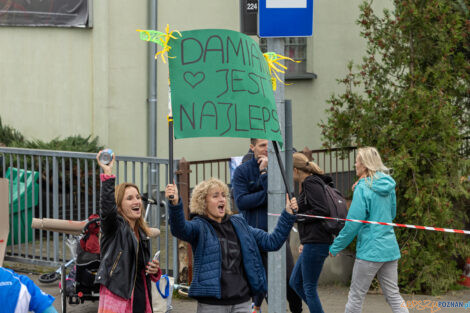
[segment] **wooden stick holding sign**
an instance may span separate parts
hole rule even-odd
[[[290,200],[294,195],[290,188],[289,184],[287,182],[286,174],[281,158],[278,145],[276,141],[272,141],[278,163],[283,180],[289,199]],[[297,210],[293,210],[294,214],[298,213],[297,212]]]

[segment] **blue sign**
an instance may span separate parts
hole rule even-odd
[[[312,36],[313,32],[313,0],[259,0],[258,27],[258,33],[259,37],[303,37]]]

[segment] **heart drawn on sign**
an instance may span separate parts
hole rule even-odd
[[[188,71],[189,72],[185,72],[183,76],[184,79],[193,89],[205,79],[205,74],[202,72],[198,72],[194,74],[192,72]]]

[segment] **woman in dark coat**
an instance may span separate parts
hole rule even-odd
[[[317,291],[318,280],[325,260],[328,256],[329,252],[329,247],[333,240],[333,236],[323,227],[321,219],[307,218],[298,222],[299,234],[301,245],[300,249],[301,253],[292,273],[289,284],[308,305],[310,312],[322,313],[323,311]],[[298,203],[299,213],[323,216],[329,216],[329,210],[323,184],[333,185],[331,177],[324,175],[318,165],[311,161],[302,153],[294,153],[293,158],[294,169],[293,172],[294,181],[301,185]]]

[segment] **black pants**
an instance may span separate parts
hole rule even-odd
[[[290,235],[286,242],[286,293],[290,311],[293,313],[298,313],[302,312],[302,301],[295,291],[290,287],[289,282],[292,271],[294,267],[293,255],[291,251],[289,242],[290,240]],[[258,294],[253,297],[253,301],[256,306],[261,306],[263,300],[266,296],[267,301],[267,294]],[[267,252],[261,251],[261,256],[266,272],[267,270]]]

